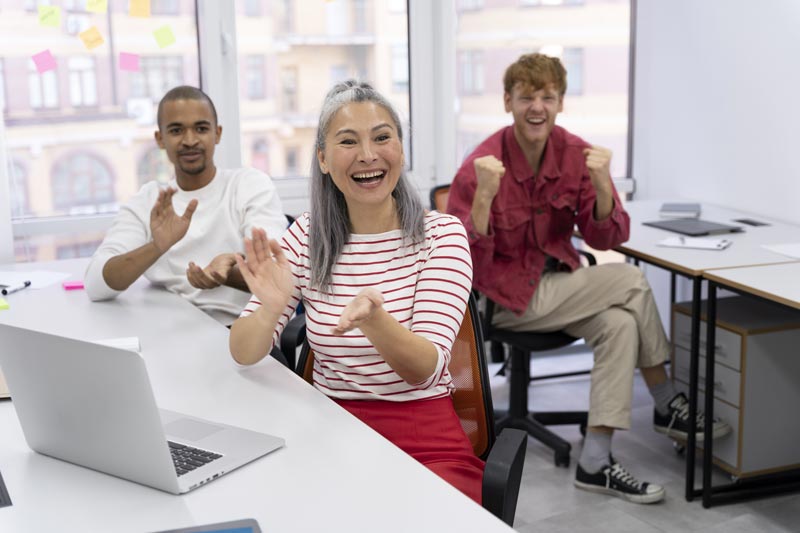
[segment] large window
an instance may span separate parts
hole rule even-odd
[[[197,30],[194,2],[181,0],[152,0],[150,18],[129,17],[127,0],[107,1],[107,13],[88,12],[86,0],[64,0],[57,2],[2,2],[3,35],[0,39],[0,99],[3,103],[4,134],[2,139],[9,164],[0,174],[7,184],[13,227],[16,240],[30,240],[17,246],[18,260],[36,260],[64,256],[59,250],[70,249],[87,255],[97,243],[98,230],[56,236],[68,223],[108,213],[112,214],[137,191],[144,175],[163,180],[163,160],[151,154],[149,163],[140,163],[141,155],[154,148],[155,106],[166,90],[180,84],[199,85]],[[40,25],[37,7],[50,4],[61,8],[60,26]],[[103,43],[88,49],[79,33],[95,27]],[[166,25],[175,37],[174,43],[156,41],[154,31]]]

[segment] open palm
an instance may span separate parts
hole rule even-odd
[[[172,205],[172,197],[177,191],[173,187],[159,191],[158,197],[150,215],[150,226],[155,246],[163,253],[183,238],[188,230],[192,217],[199,202],[195,199],[191,200],[182,216],[178,216]]]
[[[245,239],[246,260],[240,256],[236,258],[239,269],[250,291],[271,311],[278,313],[282,312],[289,300],[294,289],[294,277],[291,271],[290,265],[278,241],[268,239],[266,232],[262,229],[253,229],[252,239]]]

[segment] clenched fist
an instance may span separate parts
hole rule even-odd
[[[492,155],[488,155],[474,159],[474,165],[477,181],[477,188],[476,193],[484,196],[488,199],[493,199],[496,195],[499,189],[501,179],[505,173],[505,169],[501,161]]]
[[[586,159],[586,164],[592,184],[596,191],[610,191],[611,186],[610,165],[612,154],[611,150],[597,145],[593,145],[583,150],[583,153]]]

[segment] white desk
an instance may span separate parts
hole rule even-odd
[[[227,329],[179,297],[139,282],[115,301],[91,304],[83,291],[64,291],[59,285],[41,290],[27,289],[6,297],[12,308],[0,312],[0,321],[77,338],[90,339],[139,336],[158,406],[285,437],[287,446],[188,494],[176,496],[34,453],[27,447],[11,401],[0,402],[0,468],[14,505],[0,509],[0,532],[93,531],[137,532],[161,530],[249,517],[257,519],[264,531],[408,531],[421,530],[493,532],[510,528],[367,427],[271,358],[253,367],[238,369],[229,355]],[[68,261],[26,267],[70,271],[72,278],[81,278],[85,261]]]
[[[744,294],[761,298],[800,310],[800,261],[788,263],[714,270],[707,271],[703,275],[709,282],[707,314],[707,347],[705,391],[713,390],[715,366],[715,338],[717,311],[717,288],[724,288]],[[776,476],[750,480],[743,480],[738,483],[714,487],[711,482],[710,471],[713,454],[713,440],[707,437],[704,442],[702,498],[703,506],[709,508],[715,500],[730,499],[800,489],[800,472],[789,472]],[[705,429],[706,434],[710,435],[710,418],[713,414],[713,394],[707,394],[705,408],[709,415]],[[786,405],[791,412],[792,405]]]
[[[689,401],[690,407],[690,423],[693,427],[696,410],[699,351],[700,309],[702,294],[702,283],[706,272],[712,269],[723,269],[755,265],[768,265],[793,262],[792,258],[765,249],[762,245],[796,242],[800,233],[800,227],[753,214],[711,205],[703,204],[700,219],[743,226],[744,232],[724,234],[733,243],[726,250],[706,250],[663,247],[656,244],[665,238],[676,234],[666,230],[643,225],[643,223],[660,219],[658,212],[663,201],[629,201],[624,206],[631,218],[630,240],[614,249],[626,256],[655,265],[671,272],[673,276],[671,302],[675,301],[674,275],[679,274],[689,277],[693,281],[692,296],[690,387]],[[685,496],[688,502],[702,493],[694,489],[695,457],[696,443],[694,431],[688,435],[685,483]],[[751,226],[734,221],[743,218],[755,219],[770,224],[763,226]],[[710,467],[705,470],[710,473]]]

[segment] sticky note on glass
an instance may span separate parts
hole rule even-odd
[[[80,39],[82,40],[86,48],[89,50],[93,49],[103,44],[104,40],[97,27],[93,25],[92,27],[79,34]]]
[[[0,310],[6,310],[10,308],[8,303],[4,298],[0,297]]]
[[[108,0],[87,0],[86,5],[86,10],[90,12],[97,13],[106,13],[108,8]]]
[[[132,53],[120,52],[119,57],[119,69],[126,71],[140,71],[140,56]]]
[[[59,6],[38,6],[38,18],[40,26],[56,27],[60,27],[61,23],[61,11]]]
[[[157,29],[153,33],[154,36],[160,48],[162,49],[175,43],[176,41],[174,34],[170,26],[167,25]]]
[[[151,13],[150,0],[129,0],[129,15],[133,17],[150,17]]]
[[[32,56],[35,65],[39,73],[43,73],[49,70],[52,70],[56,68],[56,62],[49,49]]]

